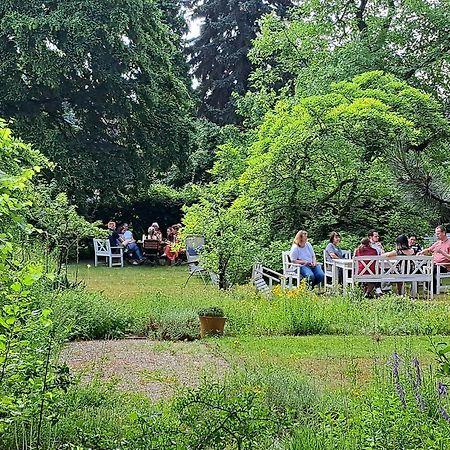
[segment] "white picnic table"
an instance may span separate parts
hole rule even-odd
[[[426,256],[402,256],[399,258],[388,258],[380,256],[364,256],[351,259],[333,259],[332,282],[333,287],[336,288],[338,284],[338,269],[343,269],[343,291],[345,294],[349,286],[354,286],[355,282],[374,282],[379,283],[383,282],[396,283],[400,283],[411,282],[412,289],[411,293],[413,297],[417,296],[417,287],[419,282],[427,282],[430,296],[432,299],[433,293],[432,287],[433,281],[433,264],[432,257]],[[362,263],[364,267],[362,274],[358,273],[358,262]],[[374,262],[374,269],[370,269]]]

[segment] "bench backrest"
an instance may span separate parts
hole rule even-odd
[[[111,255],[111,248],[109,239],[103,240],[105,239],[93,239],[94,247],[95,254],[99,256],[106,256]]]
[[[151,239],[145,239],[142,244],[144,250],[152,250],[159,251],[160,247],[160,242],[159,240]]]
[[[293,271],[298,269],[292,267],[292,263],[290,255],[290,251],[283,251],[282,254],[282,260],[283,270],[283,274],[286,274]]]
[[[203,248],[205,244],[205,240],[204,236],[200,235],[191,235],[186,237],[186,255],[188,263],[198,262],[200,258],[200,253]]]
[[[431,281],[433,274],[433,256],[416,256],[398,256],[394,258],[388,258],[381,256],[361,256],[353,258],[353,271],[354,281],[358,282],[365,281],[390,281],[394,282],[411,281]]]

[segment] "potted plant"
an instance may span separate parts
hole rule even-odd
[[[200,334],[201,338],[207,336],[218,335],[222,335],[223,333],[226,317],[224,316],[224,312],[222,308],[216,306],[202,309],[198,311],[200,322]]]

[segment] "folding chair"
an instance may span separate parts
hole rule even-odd
[[[186,237],[186,254],[188,265],[189,271],[189,275],[184,286],[185,288],[193,275],[197,275],[200,276],[205,286],[207,285],[207,280],[204,275],[208,275],[208,271],[200,265],[200,253],[203,248],[205,241],[204,236],[198,235],[191,235]]]

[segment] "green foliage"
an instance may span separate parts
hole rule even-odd
[[[430,221],[439,217],[439,211],[431,208],[428,190],[413,199],[404,196],[402,182],[413,177],[404,161],[411,157],[419,157],[424,171],[434,171],[444,176],[450,129],[438,103],[434,99],[390,75],[378,71],[361,74],[348,81],[332,84],[326,94],[280,100],[257,128],[222,146],[213,169],[214,181],[203,190],[197,203],[187,208],[184,221],[187,232],[205,235],[206,244],[203,256],[207,266],[218,273],[221,279],[236,282],[244,279],[255,259],[269,259],[267,249],[274,250],[282,243],[292,239],[298,229],[306,229],[315,242],[322,240],[335,228],[356,236],[365,236],[369,228],[377,228],[392,241],[400,233],[425,233]]]
[[[69,261],[69,256],[78,256],[77,252],[81,241],[87,238],[98,237],[102,235],[101,231],[97,228],[98,223],[91,224],[77,213],[77,207],[70,204],[66,194],[62,193],[54,194],[55,186],[40,185],[36,187],[34,194],[35,198],[32,207],[28,210],[27,215],[28,221],[34,225],[34,232],[32,236],[32,240],[44,241],[48,253],[47,258],[56,260],[56,275],[60,283],[67,285],[68,281],[66,272],[63,273],[63,268],[66,267]]]
[[[160,2],[165,18],[156,3],[150,0],[135,0],[100,2],[71,1],[42,3],[34,0],[24,3],[16,0],[0,4],[0,52],[3,56],[0,66],[3,88],[0,94],[0,113],[5,117],[14,119],[13,129],[57,164],[55,173],[59,188],[80,206],[82,213],[95,213],[98,207],[113,202],[124,205],[144,191],[149,179],[158,179],[174,164],[184,163],[190,140],[192,102],[185,64],[180,55],[179,38],[162,22],[169,19],[171,6],[166,2]]]
[[[39,304],[44,307],[49,306],[52,308],[54,319],[60,326],[64,326],[68,328],[66,334],[69,339],[109,339],[121,337],[131,329],[133,325],[133,319],[126,311],[97,293],[88,292],[84,289],[79,287],[57,292],[41,295],[39,299]]]
[[[204,184],[211,179],[210,171],[214,163],[216,158],[217,147],[225,141],[229,127],[220,127],[204,118],[197,118],[193,123],[193,127],[190,142],[191,143],[186,164],[182,166],[173,166],[165,177],[164,181],[170,185],[178,187],[182,186],[185,189],[190,187],[193,183]]]
[[[273,14],[265,16],[261,23],[261,32],[248,56],[256,68],[251,75],[253,92],[245,101],[247,109],[253,105],[253,111],[257,111],[258,106],[264,105],[266,99],[275,92],[282,97],[286,94],[286,82],[290,82],[290,93],[295,89],[299,94],[308,96],[326,91],[331,82],[340,81],[370,70],[383,70],[391,73],[417,87],[433,93],[448,105],[449,78],[446,68],[449,60],[448,51],[448,32],[449,14],[448,1],[410,0],[399,2],[384,0],[376,2],[362,2],[350,5],[344,0],[335,0],[324,3],[313,0],[306,0],[293,9],[288,20]],[[270,101],[265,110],[271,106]]]
[[[4,122],[0,122],[0,158],[2,170],[0,174],[0,221],[2,228],[0,241],[0,434],[9,432],[18,422],[28,430],[26,438],[39,447],[43,423],[57,420],[57,412],[53,407],[71,382],[67,369],[59,366],[53,361],[60,342],[56,334],[51,310],[47,308],[34,309],[33,293],[41,287],[48,287],[53,278],[51,274],[45,274],[43,265],[36,262],[20,258],[20,237],[30,232],[31,228],[23,217],[23,213],[32,205],[34,200],[32,178],[39,170],[38,162],[46,164],[46,160],[28,146],[14,138],[9,129],[4,127]],[[30,423],[35,423],[35,427],[31,428]]]
[[[246,383],[235,386],[212,382],[201,385],[198,389],[188,392],[174,404],[174,410],[178,414],[181,425],[189,435],[188,443],[196,448],[213,449],[247,449],[264,448],[273,438],[277,431],[281,431],[283,424],[279,419],[264,402],[264,395],[261,390]]]
[[[189,207],[185,208],[186,214],[183,222],[185,226],[184,233],[189,234],[202,234],[205,238],[205,245],[202,250],[201,258],[205,266],[219,275],[219,288],[227,288],[233,284],[242,281],[252,264],[254,257],[249,250],[254,240],[250,234],[251,230],[244,228],[245,214],[243,210],[229,207],[234,197],[232,185],[216,189],[212,186],[200,198],[199,202]]]
[[[293,2],[286,0],[280,0],[265,2],[254,0],[247,2],[244,9],[239,1],[224,1],[208,0],[204,2],[192,0],[191,5],[194,11],[194,17],[203,19],[199,36],[193,39],[188,50],[193,73],[199,81],[199,94],[202,101],[200,108],[200,115],[207,117],[211,121],[221,125],[235,123],[239,120],[236,116],[234,106],[233,92],[241,94],[245,93],[248,83],[248,77],[252,68],[247,56],[252,40],[256,38],[259,29],[258,20],[261,16],[273,10],[284,16]]]
[[[222,308],[215,306],[213,307],[203,308],[198,311],[198,314],[200,317],[204,316],[213,317],[224,317],[224,312]]]
[[[95,379],[87,385],[81,383],[71,387],[59,403],[60,409],[59,421],[55,424],[48,424],[43,431],[43,443],[47,444],[46,448],[81,450],[93,449],[98,450],[110,450],[117,449],[126,450],[138,447],[135,438],[139,431],[135,424],[134,416],[138,413],[144,415],[152,407],[148,399],[124,393],[117,390],[114,384]],[[11,441],[9,445],[15,445]],[[20,429],[18,433],[20,440]]]
[[[445,342],[434,342],[431,338],[431,344],[432,352],[434,353],[436,361],[438,365],[438,371],[441,376],[446,377],[450,377],[450,346]]]
[[[254,72],[250,75],[251,86],[246,95],[237,100],[238,109],[248,127],[254,127],[263,122],[265,114],[271,111],[278,100],[289,100],[293,97],[308,97],[331,92],[333,83],[352,78],[368,71],[382,71],[390,73],[409,84],[431,94],[443,104],[444,115],[448,115],[450,82],[447,68],[449,61],[448,51],[449,17],[448,1],[415,0],[400,2],[385,0],[374,2],[365,1],[352,5],[343,0],[337,0],[323,3],[312,0],[306,0],[292,9],[289,21],[274,14],[266,15],[261,22],[261,33],[254,42],[249,57],[254,65]],[[409,202],[423,201],[424,207],[437,206],[442,221],[447,222],[450,217],[450,186],[446,164],[429,167],[429,155],[435,151],[434,140],[440,136],[439,131],[418,145],[406,142],[400,137],[397,143],[398,149],[388,162],[402,192],[406,194]],[[393,213],[401,217],[404,212],[402,207],[388,204],[385,210]],[[449,152],[449,143],[440,143],[441,155]],[[421,117],[425,123],[431,115],[426,109]],[[421,152],[425,148],[428,154],[424,159]],[[410,98],[412,107],[416,102],[414,98]]]
[[[108,450],[118,448],[129,450],[137,448],[157,450],[161,448],[179,450],[190,448],[207,449],[254,449],[285,448],[290,450],[345,449],[371,448],[376,450],[405,448],[436,449],[446,448],[450,441],[450,434],[445,416],[449,403],[447,388],[427,370],[423,370],[415,357],[407,364],[395,353],[386,365],[379,362],[375,365],[374,380],[365,391],[355,385],[348,390],[337,393],[327,392],[319,387],[314,388],[294,370],[276,368],[236,371],[222,381],[205,380],[196,388],[186,388],[170,401],[157,405],[149,405],[147,401],[117,392],[111,385],[103,386],[96,382],[89,386],[71,388],[62,405],[61,419],[56,427],[44,430],[52,436],[55,448],[88,448]]]

